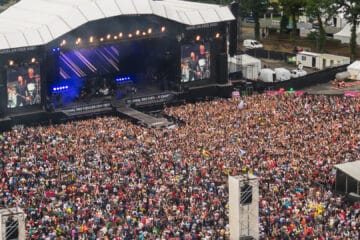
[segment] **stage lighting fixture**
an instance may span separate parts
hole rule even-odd
[[[92,43],[93,43],[94,39],[94,37],[92,35],[89,39],[89,42]]]
[[[165,26],[162,26],[161,28],[161,32],[165,32],[166,30]]]
[[[117,40],[118,38],[118,36],[114,36],[114,39]]]
[[[136,30],[136,35],[140,35],[140,30]]]
[[[220,33],[216,33],[215,38],[219,38],[220,37]]]
[[[77,38],[76,42],[74,43],[77,45],[81,43],[81,38]]]
[[[142,35],[145,36],[146,34],[146,32],[143,32]]]
[[[31,63],[35,63],[36,62],[36,58],[33,57],[31,60]]]
[[[132,38],[132,34],[130,32],[128,35],[129,38]]]
[[[149,34],[153,33],[152,32],[152,28],[149,28],[147,32]]]
[[[14,65],[14,61],[13,60],[9,60],[9,64],[10,66]]]
[[[196,41],[200,41],[201,38],[200,35],[197,35],[196,37]]]
[[[111,37],[111,35],[109,33],[107,36],[107,39],[110,39]]]
[[[120,39],[121,38],[123,37],[123,33],[121,31],[119,34]]]
[[[63,42],[61,42],[60,46],[62,46],[66,45],[66,40],[65,39],[61,41]]]
[[[104,40],[104,38],[100,38],[100,41],[103,42]]]

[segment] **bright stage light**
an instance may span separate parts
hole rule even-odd
[[[31,63],[35,63],[36,62],[36,58],[33,57],[31,60]]]
[[[146,34],[146,32],[143,32],[142,35],[145,36]]]
[[[77,45],[81,43],[81,38],[77,38],[76,42],[74,43]]]
[[[129,38],[132,38],[132,34],[130,32],[128,35]]]
[[[114,36],[114,39],[117,40],[118,38],[118,36]]]
[[[13,60],[9,60],[9,64],[10,66],[14,65],[14,61]]]
[[[93,43],[94,39],[94,37],[92,35],[89,39],[89,42],[92,43]]]
[[[100,41],[103,42],[104,40],[104,38],[100,38]]]
[[[121,38],[123,37],[123,33],[121,31],[119,34],[120,39]]]
[[[216,33],[215,38],[219,38],[220,37],[220,33]]]
[[[66,45],[66,40],[65,39],[61,41],[63,42],[60,43],[60,46],[62,46]]]
[[[140,30],[137,30],[136,33],[136,35],[140,35]]]
[[[110,39],[111,37],[111,35],[109,33],[107,36],[107,39]]]
[[[166,27],[164,26],[161,27],[161,32],[165,32],[166,31]]]
[[[152,32],[152,28],[149,28],[147,31],[148,34],[151,34]]]
[[[200,35],[197,35],[196,37],[196,41],[200,41],[201,38]]]

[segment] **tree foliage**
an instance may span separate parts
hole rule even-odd
[[[347,22],[351,24],[351,28],[350,47],[350,57],[352,61],[356,59],[356,45],[357,45],[356,41],[357,35],[356,37],[357,28],[359,24],[360,12],[360,1],[358,0],[333,0],[335,1],[334,6],[334,8],[344,13],[344,16],[347,21]]]
[[[297,19],[300,14],[302,14],[303,9],[307,6],[306,5],[307,0],[280,0],[280,4],[283,8],[284,13],[290,17],[291,17],[292,23],[292,30],[291,39],[294,40],[296,35],[297,29]]]
[[[326,22],[336,14],[336,11],[334,11],[333,6],[334,0],[307,0],[305,11],[306,11],[307,15],[317,18],[319,30],[317,38],[317,50],[321,52],[324,51],[324,47],[326,39],[326,33],[325,31],[323,19],[325,19],[325,23]]]
[[[251,13],[252,16],[254,20],[254,29],[255,37],[258,41],[260,38],[260,17],[262,17],[266,12],[269,5],[269,2],[266,0],[242,0],[241,3],[241,14],[243,17],[247,16]]]

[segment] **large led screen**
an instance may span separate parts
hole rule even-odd
[[[40,69],[39,65],[33,65],[26,67],[14,67],[7,70],[7,96],[8,94],[7,107],[10,108],[15,108],[22,107],[30,105],[41,104],[41,86]]]
[[[181,48],[181,68],[182,74],[181,82],[189,82],[206,79],[210,79],[210,44],[207,42],[203,43],[196,43],[183,45]]]
[[[119,57],[120,53],[119,49],[115,46],[101,46],[94,48],[88,48],[71,51],[65,53],[61,52],[59,60],[60,60],[60,75],[62,79],[78,78],[82,78],[97,75],[95,76],[104,75],[120,71]]]

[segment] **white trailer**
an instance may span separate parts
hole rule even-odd
[[[348,57],[330,54],[322,53],[318,53],[303,51],[298,53],[296,57],[297,63],[298,64],[302,64],[304,67],[315,68],[319,70],[338,66],[348,64],[350,63],[350,58]]]

